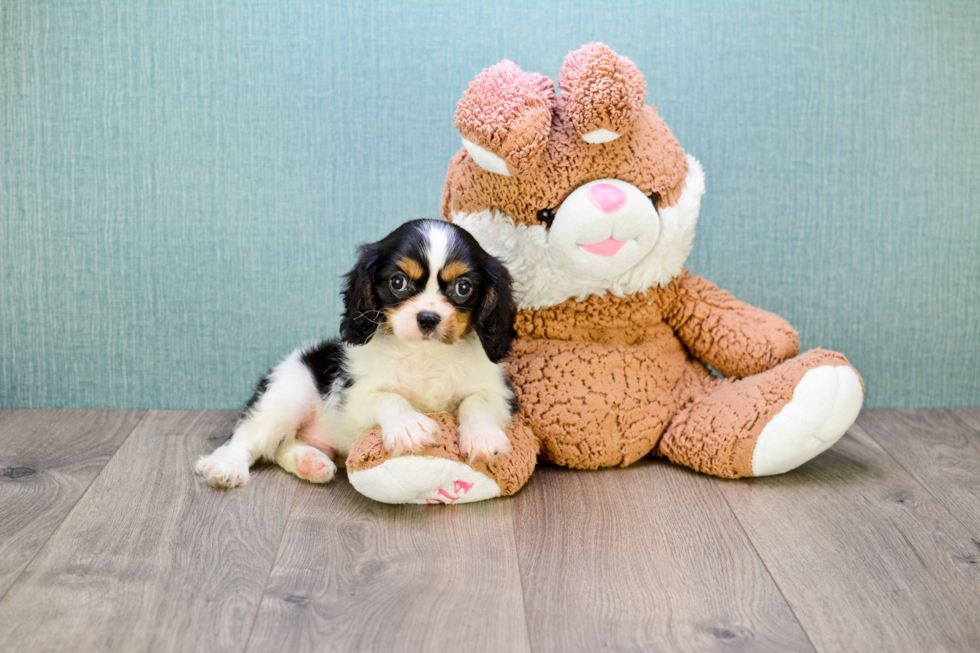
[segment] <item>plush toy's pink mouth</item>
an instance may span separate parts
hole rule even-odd
[[[613,256],[619,251],[626,241],[620,241],[611,237],[602,242],[588,245],[579,243],[579,247],[590,253],[602,256]]]

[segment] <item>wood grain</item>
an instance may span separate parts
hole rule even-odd
[[[247,487],[222,493],[202,485],[192,471],[192,461],[229,433],[236,415],[232,412],[155,411],[147,414],[0,604],[0,650],[146,651],[242,650],[275,555],[297,482],[279,469],[257,469]]]
[[[644,460],[628,468],[585,472],[542,466],[527,487],[514,498],[514,514],[529,630],[533,651],[661,650],[813,650],[803,631],[723,499],[708,478],[661,460]]]
[[[838,444],[806,465],[785,475],[734,482],[716,481],[814,645],[822,651],[925,650],[974,650],[980,638],[980,551],[968,530],[857,425]]]
[[[662,461],[646,460],[628,468],[586,472],[543,466],[516,497],[467,506],[386,506],[357,495],[342,476],[331,486],[309,486],[275,468],[255,469],[248,487],[228,492],[209,490],[192,475],[192,460],[228,435],[236,415],[232,412],[0,411],[0,577],[9,589],[0,601],[0,650],[255,650],[472,650],[476,651],[713,650],[976,650],[980,629],[980,536],[977,532],[980,409],[866,412],[838,445],[800,469],[780,477],[727,481],[699,475]]]
[[[460,506],[392,506],[376,503],[354,492],[342,473],[332,486],[301,486],[259,614],[248,650],[329,651],[443,651],[514,652],[529,651],[511,516],[513,501],[505,499]]]
[[[980,434],[961,420],[951,410],[938,409],[934,410],[870,410],[862,412],[856,424],[868,434],[945,507],[967,527],[975,537],[980,555]]]
[[[19,575],[48,539],[136,425],[144,411],[62,410],[27,411],[0,411],[0,599],[4,596]]]
[[[955,417],[976,431],[980,433],[980,407],[975,407],[971,408],[963,408],[951,409],[951,411]]]

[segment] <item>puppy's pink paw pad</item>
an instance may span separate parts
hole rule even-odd
[[[306,480],[315,483],[322,483],[332,480],[337,468],[327,455],[316,449],[305,447],[295,453],[297,475]]]

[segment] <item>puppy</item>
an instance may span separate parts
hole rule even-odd
[[[507,454],[512,447],[504,431],[517,407],[501,365],[515,335],[510,275],[499,261],[487,254],[467,232],[451,223],[421,219],[404,224],[381,241],[360,247],[359,260],[346,277],[340,338],[296,350],[262,379],[229,440],[196,463],[196,470],[212,487],[233,487],[246,484],[251,464],[265,459],[308,481],[320,483],[333,479],[336,468],[331,456],[348,452],[355,441],[370,428],[380,425],[384,445],[393,455],[419,451],[439,435],[439,425],[423,413],[449,411],[459,416],[459,450],[472,461]]]

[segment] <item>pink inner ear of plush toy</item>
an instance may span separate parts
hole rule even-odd
[[[562,100],[573,127],[579,137],[604,128],[622,137],[631,130],[645,103],[645,81],[633,62],[600,43],[591,43],[567,55],[558,77]]]
[[[457,107],[454,124],[463,137],[504,160],[511,175],[520,176],[533,168],[539,155],[544,148],[551,127],[552,109],[555,99],[553,82],[542,75],[524,72],[513,62],[505,60],[481,72],[470,85]]]

